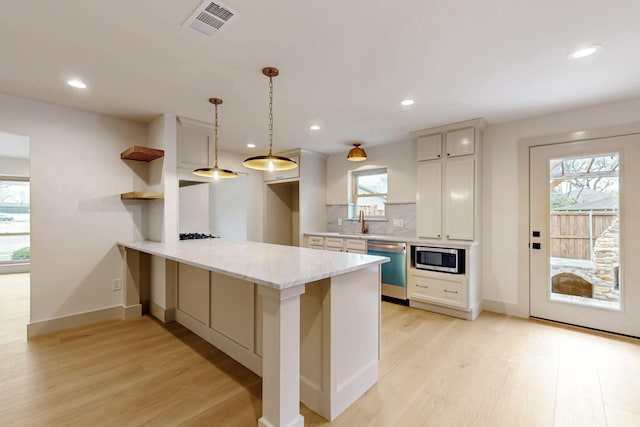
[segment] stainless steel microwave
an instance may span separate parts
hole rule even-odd
[[[430,270],[455,274],[464,274],[465,270],[465,249],[444,248],[419,246],[412,246],[412,256],[413,264],[416,269]]]

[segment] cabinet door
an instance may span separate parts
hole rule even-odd
[[[418,163],[417,170],[416,229],[418,237],[431,238],[441,238],[442,232],[442,162],[435,161]]]
[[[445,234],[447,239],[468,240],[474,240],[474,158],[460,159],[448,161],[445,170]]]
[[[446,157],[452,157],[473,154],[475,147],[474,128],[468,128],[452,131],[446,133]]]
[[[295,161],[299,165],[294,169],[279,171],[263,171],[263,179],[265,182],[270,181],[282,180],[287,179],[294,179],[300,177],[300,156],[296,155],[284,155],[287,157]]]
[[[324,250],[339,251],[343,251],[344,247],[344,242],[342,238],[330,238],[328,237],[324,239]]]
[[[210,166],[210,155],[212,152],[213,141],[210,137],[211,130],[201,127],[178,125],[177,154],[177,166],[179,167],[192,169]]]
[[[438,159],[442,157],[442,134],[436,134],[419,138],[417,141],[417,159],[418,161]]]
[[[324,245],[324,241],[323,237],[319,236],[307,236],[307,247],[312,248],[318,249],[322,249]]]
[[[367,247],[366,240],[354,239],[345,239],[344,242],[345,251],[352,253],[367,254]]]

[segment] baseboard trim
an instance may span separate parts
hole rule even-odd
[[[482,309],[486,311],[513,316],[515,317],[528,318],[529,316],[529,312],[528,307],[523,308],[523,307],[517,304],[507,303],[500,301],[493,300],[487,299],[482,300]]]
[[[414,300],[410,300],[409,307],[416,308],[441,314],[450,316],[455,317],[466,320],[475,320],[479,313],[479,309],[478,305],[472,306],[471,310],[467,311],[429,303]]]
[[[27,324],[27,338],[29,339],[34,337],[77,327],[86,326],[91,324],[109,320],[121,320],[139,317],[143,314],[141,304],[127,307],[118,306],[66,316]]]
[[[173,308],[169,309],[165,309],[160,306],[152,301],[150,303],[150,314],[159,320],[164,323],[167,323],[175,321],[175,309]]]

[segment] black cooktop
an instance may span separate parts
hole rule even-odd
[[[196,233],[180,233],[179,235],[179,239],[182,240],[207,239],[210,238],[218,238],[218,236],[214,236],[210,234]]]

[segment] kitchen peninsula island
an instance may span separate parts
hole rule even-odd
[[[150,304],[154,313],[154,295],[164,296],[163,320],[176,320],[262,377],[262,416],[258,421],[258,426],[304,426],[304,420],[299,410],[299,401],[329,420],[334,419],[377,382],[380,339],[380,264],[389,261],[386,257],[333,252],[253,242],[226,241],[218,239],[207,239],[159,243],[147,241],[117,243],[124,249],[125,269],[124,306],[128,309]]]

